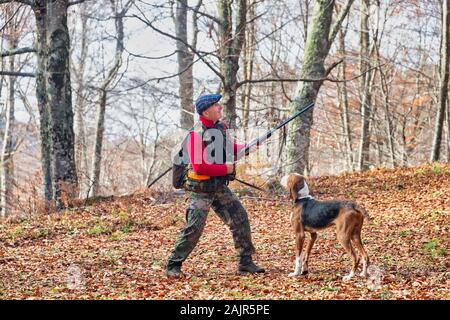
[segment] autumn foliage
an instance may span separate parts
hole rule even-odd
[[[292,206],[284,197],[271,194],[242,192],[241,198],[250,216],[254,244],[257,249],[256,262],[268,270],[266,274],[241,276],[236,274],[236,260],[231,235],[226,226],[211,212],[200,243],[182,267],[187,276],[177,279],[167,279],[164,274],[165,263],[178,233],[184,222],[184,197],[165,196],[153,190],[122,197],[113,197],[84,204],[61,213],[41,214],[22,221],[7,221],[0,224],[0,299],[272,299],[450,299],[449,242],[450,214],[450,165],[435,164],[421,167],[394,170],[378,169],[362,173],[314,178],[310,178],[310,188],[317,199],[353,199],[365,207],[373,219],[364,225],[362,237],[371,260],[372,267],[369,279],[358,277],[343,283],[342,278],[349,269],[350,261],[337,242],[332,228],[320,233],[311,255],[309,275],[295,278],[288,277],[294,266],[294,237],[289,225],[289,216]]]

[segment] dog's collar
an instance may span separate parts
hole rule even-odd
[[[296,204],[299,203],[304,203],[314,199],[311,195],[309,195],[304,197],[298,198],[296,199],[294,203]]]

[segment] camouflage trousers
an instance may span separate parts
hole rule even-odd
[[[208,214],[210,208],[212,208],[225,224],[229,227],[233,237],[235,247],[239,257],[251,256],[255,251],[251,238],[251,231],[247,213],[237,197],[232,192],[228,187],[224,185],[215,192],[209,193],[188,192],[189,201],[186,213],[186,224],[180,233],[168,262],[169,265],[180,265],[188,256],[197,244],[205,226]]]

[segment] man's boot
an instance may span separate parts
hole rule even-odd
[[[265,269],[261,268],[255,264],[252,260],[251,256],[243,256],[245,257],[240,257],[240,259],[238,269],[239,272],[248,273],[264,273],[265,271]]]
[[[167,277],[174,277],[172,278],[180,277],[182,274],[181,267],[181,263],[177,263],[170,261],[169,261],[167,265],[166,272]]]

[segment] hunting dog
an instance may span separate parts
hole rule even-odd
[[[303,275],[308,273],[308,261],[311,250],[317,237],[317,232],[325,229],[333,225],[337,226],[336,227],[337,238],[347,253],[352,259],[352,267],[349,274],[343,277],[344,282],[350,280],[354,275],[357,269],[359,263],[360,257],[356,255],[353,247],[356,247],[363,261],[363,268],[360,276],[367,277],[367,268],[369,263],[369,259],[361,240],[361,230],[365,216],[369,221],[369,216],[365,209],[351,201],[317,201],[310,195],[308,186],[305,179],[301,174],[293,173],[285,176],[281,180],[281,185],[286,188],[289,193],[289,197],[294,201],[294,209],[291,215],[291,221],[295,234],[295,248],[296,256],[295,271],[288,276],[294,276]],[[302,257],[302,251],[305,238],[305,232],[310,232],[311,238]]]

